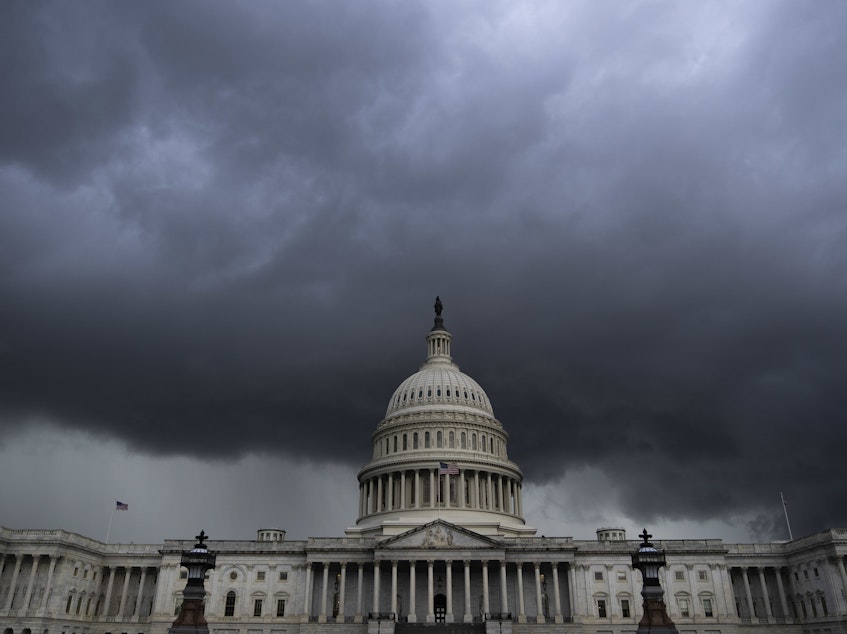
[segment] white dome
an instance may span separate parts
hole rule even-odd
[[[452,406],[460,409],[481,411],[493,417],[493,411],[487,395],[476,381],[460,371],[454,364],[436,363],[425,364],[421,370],[407,378],[395,391],[388,405],[385,417],[387,419],[400,412],[405,413],[421,408],[430,408],[434,406]]]

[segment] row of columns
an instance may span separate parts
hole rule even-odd
[[[60,558],[49,555],[42,555],[32,554],[32,564],[25,587],[24,596],[20,609],[25,610],[30,610],[34,585],[41,558],[46,556],[49,561],[47,579],[42,598],[37,610],[42,612],[46,610],[53,577],[57,563]],[[15,559],[15,564],[10,582],[7,596],[2,606],[3,613],[7,615],[12,609],[16,593],[20,572],[25,555],[13,555]],[[2,570],[9,555],[4,554],[0,560],[0,570]]]
[[[9,615],[12,610],[16,599],[22,566],[26,557],[32,557],[32,562],[24,589],[23,599],[18,608],[20,610],[44,613],[47,609],[53,586],[53,582],[57,565],[62,558],[61,556],[45,555],[14,555],[4,554],[0,560],[0,571],[8,558],[14,556],[15,562],[8,588],[8,593],[0,609],[4,615]],[[130,578],[133,570],[140,570],[139,590],[133,608],[131,617],[138,617],[141,613],[143,596],[147,575],[147,567],[124,567],[125,573],[117,615],[124,615],[128,594]],[[42,596],[38,606],[31,606],[33,592],[38,572],[42,567],[42,560],[45,556],[48,560],[47,574]],[[116,569],[111,567],[108,581],[102,618],[108,617]],[[70,592],[62,597],[63,603],[69,597],[89,596],[95,596],[97,592],[77,592],[72,587]],[[67,611],[62,607],[56,605],[56,610]],[[67,612],[76,612],[71,605]],[[86,612],[91,608],[87,605]]]
[[[463,470],[457,475],[440,475],[437,468],[423,470],[405,471],[379,475],[368,479],[360,484],[359,517],[386,511],[440,507],[445,508],[496,510],[522,517],[521,483],[518,479],[495,473],[479,471],[467,472]],[[423,482],[428,479],[428,499],[423,499]],[[451,495],[451,487],[455,487],[456,495]],[[443,494],[438,493],[443,483]],[[466,494],[466,482],[470,485]],[[399,495],[394,487],[399,488]]]
[[[788,594],[783,581],[783,567],[773,567],[774,575],[776,581],[781,611],[781,616],[775,615],[769,599],[771,595],[768,588],[765,573],[766,567],[739,567],[750,618],[758,618],[773,622],[777,618],[790,618],[792,614],[789,610],[787,599]],[[824,574],[830,576],[826,585],[834,589],[838,588],[838,580],[843,589],[847,589],[847,572],[843,557],[839,556],[831,558],[827,561],[818,561],[819,565]],[[761,589],[764,608],[764,612],[756,613],[749,571],[753,569],[757,571],[756,581]],[[842,612],[847,612],[847,595],[843,592],[834,592],[836,604],[832,607]],[[792,596],[800,597],[801,601],[806,595],[796,585],[791,576],[791,569],[786,569],[790,592]],[[801,614],[795,614],[796,618],[801,618]],[[836,581],[834,574],[840,578]],[[829,567],[828,563],[834,564]]]
[[[417,615],[417,605],[417,561],[410,559],[408,583],[410,602],[407,618],[409,622],[416,622],[423,616],[425,622],[435,622],[435,597],[434,576],[435,560],[427,560],[426,615]],[[397,597],[400,582],[398,572],[399,560],[391,560],[391,575],[390,606],[380,604],[381,588],[381,561],[373,562],[373,587],[371,613],[391,612],[396,615],[398,611]],[[462,622],[473,622],[473,611],[471,591],[471,560],[462,560],[464,596]],[[318,622],[327,622],[331,617],[328,608],[330,562],[323,562]],[[537,622],[545,622],[542,587],[541,562],[531,562],[534,572],[536,605],[535,618]],[[348,562],[340,562],[338,598],[339,611],[335,618],[336,622],[346,622],[345,610]],[[446,622],[455,622],[453,601],[453,560],[444,560],[446,577]],[[550,562],[553,580],[554,607],[553,620],[558,623],[565,622],[562,610],[558,562]],[[523,569],[526,562],[516,562],[516,573],[518,622],[527,622],[523,582]],[[313,599],[312,593],[316,581],[311,563],[306,565],[306,582],[304,620],[309,621]],[[500,612],[509,612],[506,562],[499,561]],[[482,612],[490,613],[489,561],[482,560]],[[357,599],[354,620],[362,620],[363,598],[364,564],[355,564],[358,568]],[[571,615],[573,606],[569,605]]]

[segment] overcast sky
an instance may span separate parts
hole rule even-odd
[[[423,362],[434,297],[440,294],[457,364],[484,387],[510,438],[509,454],[524,469],[527,522],[547,535],[591,536],[598,525],[647,526],[658,537],[722,537],[731,541],[787,538],[779,492],[786,493],[794,536],[847,524],[847,81],[847,4],[833,1],[661,2],[484,2],[3,2],[0,15],[0,525],[15,528],[64,528],[104,540],[115,498],[131,505],[113,519],[112,541],[157,541],[194,535],[202,527],[216,538],[250,538],[258,527],[285,527],[292,537],[337,536],[356,521],[357,471],[370,457],[370,438],[395,387]]]

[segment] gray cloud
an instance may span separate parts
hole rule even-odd
[[[120,440],[155,457],[187,453],[228,458],[259,452],[357,465],[368,458],[367,439],[394,387],[421,361],[432,296],[441,294],[458,362],[485,387],[511,437],[511,454],[538,485],[559,481],[570,469],[599,468],[613,484],[620,513],[683,521],[751,513],[751,532],[777,531],[761,501],[781,489],[804,505],[797,532],[846,523],[841,465],[845,303],[845,87],[835,79],[847,56],[837,37],[847,22],[841,6],[773,3],[681,5],[653,3],[613,11],[592,3],[567,5],[299,5],[188,3],[69,7],[59,3],[5,4],[0,51],[8,61],[0,110],[0,297],[0,420],[7,433],[40,416],[58,425]],[[662,491],[646,507],[643,490]]]

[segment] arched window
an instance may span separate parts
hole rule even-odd
[[[407,434],[404,433],[402,437],[402,448],[405,452],[408,448],[407,439]]]
[[[226,594],[225,603],[224,616],[229,617],[234,616],[236,603],[236,595],[235,591],[231,590]]]
[[[474,432],[471,436],[471,449],[476,451],[477,447],[477,437],[475,433]]]
[[[461,432],[460,438],[461,448],[466,450],[467,446],[467,437],[465,432]]]
[[[443,432],[439,430],[436,434],[436,447],[438,448],[442,448],[443,446]]]
[[[448,438],[449,442],[449,447],[454,449],[455,445],[455,432],[450,430]]]
[[[413,449],[418,449],[419,445],[418,432],[414,432],[413,435]]]
[[[430,448],[430,433],[431,432],[427,431],[424,434],[424,447],[426,448]]]
[[[395,435],[393,438],[393,450],[395,454],[398,450],[398,437]]]
[[[483,433],[480,437],[480,449],[481,451],[485,451],[486,447],[486,437]]]

